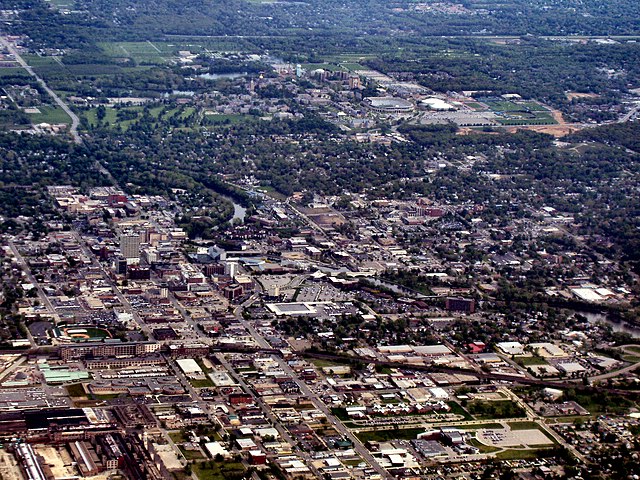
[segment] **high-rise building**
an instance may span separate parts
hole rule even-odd
[[[128,264],[136,263],[139,262],[140,256],[140,234],[125,233],[120,236],[120,248],[122,256],[126,259]]]

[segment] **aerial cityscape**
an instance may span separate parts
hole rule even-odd
[[[0,480],[143,480],[640,479],[640,3],[630,0],[370,0],[348,3],[335,0],[0,0]]]

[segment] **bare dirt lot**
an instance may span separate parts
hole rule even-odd
[[[582,129],[580,126],[573,124],[561,124],[559,125],[547,125],[525,126],[514,126],[501,129],[501,131],[506,131],[513,134],[519,130],[524,129],[552,135],[557,138],[563,137]],[[479,134],[491,134],[496,135],[500,133],[496,131],[488,132],[483,132],[482,130],[464,127],[459,130],[458,134],[462,135]]]
[[[571,100],[575,99],[584,98],[597,98],[600,96],[599,95],[591,93],[590,93],[589,93],[567,92],[566,95],[567,99]]]
[[[320,226],[337,225],[341,225],[345,223],[345,221],[342,217],[337,214],[329,213],[324,214],[320,214],[308,215],[310,219]]]

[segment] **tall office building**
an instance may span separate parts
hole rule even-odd
[[[140,234],[125,233],[120,236],[120,248],[122,256],[126,259],[128,264],[138,263],[140,259]]]

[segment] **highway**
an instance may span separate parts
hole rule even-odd
[[[51,96],[54,101],[71,119],[72,123],[69,131],[75,143],[78,144],[82,143],[82,139],[78,133],[79,118],[53,90],[49,88],[45,81],[35,73],[35,72],[20,55],[16,48],[4,37],[0,36],[0,42],[15,58],[18,63],[32,76],[33,76],[43,89]]]
[[[589,377],[590,382],[605,380],[611,378],[615,378],[621,375],[634,371],[640,367],[640,362],[637,362],[620,369],[615,370],[605,373]],[[628,347],[633,346],[637,348],[637,345],[627,345],[619,348],[624,352],[631,355],[635,355],[638,353],[631,350],[627,350]]]

